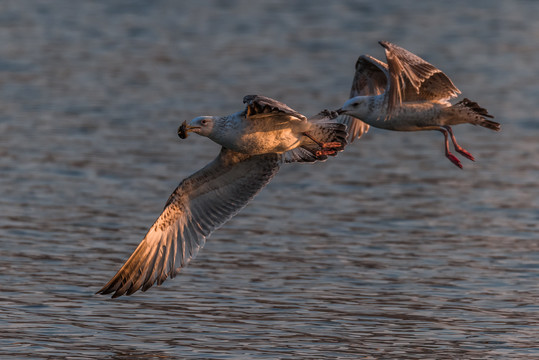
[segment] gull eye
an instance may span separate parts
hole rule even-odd
[[[207,125],[209,121],[206,119],[202,119],[201,121],[201,125],[204,126],[206,126]]]
[[[353,107],[356,108],[360,105],[357,103],[353,103]]]

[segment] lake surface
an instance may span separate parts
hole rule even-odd
[[[539,2],[530,1],[421,2],[415,1],[274,1],[256,5],[249,1],[84,1],[3,1],[0,5],[0,351],[1,359],[490,359],[538,359],[539,355],[539,113]],[[443,69],[465,95],[488,109],[503,126],[500,133],[465,125],[455,127],[456,138],[478,159],[473,163],[464,159],[461,171],[443,156],[443,137],[439,132],[399,133],[374,129],[340,155],[324,163],[287,165],[244,210],[212,235],[195,260],[180,276],[146,292],[114,300],[94,294],[126,260],[159,214],[170,193],[181,180],[216,157],[220,147],[205,138],[192,136],[182,142],[175,133],[181,121],[200,115],[225,115],[242,109],[242,96],[253,93],[273,97],[308,115],[339,106],[347,97],[357,56],[366,53],[385,59],[377,40],[393,41]]]

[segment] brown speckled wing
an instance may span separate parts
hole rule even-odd
[[[457,96],[460,92],[446,75],[436,67],[410,52],[398,46],[388,42],[382,41],[380,43],[385,49],[386,56],[389,74],[389,86],[386,93],[386,98],[389,114],[393,111],[395,107],[399,105],[404,101],[427,100],[445,100]]]
[[[281,156],[276,154],[249,156],[223,148],[215,160],[199,171],[182,181],[169,198],[163,211],[131,256],[115,275],[98,293],[103,294],[113,293],[113,297],[124,295],[130,295],[140,289],[145,291],[156,283],[160,285],[168,276],[172,278],[195,257],[209,235],[238,212],[263,188],[278,171],[281,161]]]
[[[358,96],[369,96],[382,94],[386,89],[388,82],[388,69],[386,64],[368,55],[361,55],[356,62],[356,69],[350,93],[350,98]]]

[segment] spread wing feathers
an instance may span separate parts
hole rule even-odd
[[[389,75],[387,65],[371,56],[367,55],[360,55],[356,63],[356,69],[350,93],[350,98],[358,96],[373,96],[382,94],[386,90]],[[347,139],[350,143],[359,138],[364,134],[368,132],[370,126],[359,119],[348,115],[340,115],[337,121],[347,126],[348,137]]]
[[[410,101],[437,100],[446,101],[456,96],[461,93],[447,76],[442,72],[438,72],[431,76],[422,83],[418,92],[411,86],[405,86],[403,98],[404,101]],[[405,84],[408,82],[405,78]]]
[[[350,98],[358,96],[369,96],[382,94],[386,89],[389,75],[388,68],[386,64],[368,55],[361,55],[356,62],[356,69],[350,94]]]
[[[277,172],[282,161],[279,154],[269,154],[254,156],[242,154],[223,148],[217,158],[205,167],[181,182],[170,197],[162,213],[134,252],[117,273],[98,293],[105,294],[113,293],[113,298],[126,294],[130,295],[140,289],[144,292],[156,283],[160,285],[168,276],[172,278],[195,257],[209,235],[238,212],[264,187]]]
[[[391,113],[396,106],[401,104],[403,100],[432,100],[436,99],[445,100],[457,96],[460,92],[446,75],[440,70],[424,60],[410,52],[400,47],[385,41],[379,42],[385,49],[389,75],[389,84],[386,91],[386,97],[388,112]]]
[[[346,125],[336,122],[337,113],[325,110],[313,117],[309,118],[310,126],[308,132],[311,137],[322,143],[336,142],[340,143],[340,148],[337,149],[338,152],[343,151],[347,143],[347,136]],[[328,155],[321,155],[316,153],[321,149],[319,144],[315,142],[309,137],[305,136],[300,146],[288,151],[283,154],[283,159],[285,163],[296,162],[308,162],[323,161],[327,160]],[[336,152],[328,156],[337,156]]]
[[[274,119],[279,119],[278,115],[286,115],[286,118],[294,117],[302,121],[307,121],[306,117],[289,107],[285,104],[271,98],[257,95],[246,95],[242,101],[247,105],[244,113],[247,118],[260,117],[268,117]]]

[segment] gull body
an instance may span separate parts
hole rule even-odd
[[[339,121],[348,126],[349,140],[352,141],[368,131],[369,126],[390,130],[405,131],[438,130],[444,134],[446,158],[462,169],[461,161],[449,151],[448,137],[450,136],[456,151],[473,161],[473,156],[456,142],[451,126],[466,123],[477,125],[498,131],[501,125],[486,118],[493,118],[484,108],[466,98],[452,106],[449,100],[461,93],[443,72],[419,57],[402,48],[388,42],[379,42],[385,48],[387,64],[368,55],[361,55],[356,64],[356,70],[349,98],[337,112],[341,114]]]
[[[203,116],[184,122],[178,129],[179,138],[186,138],[192,132],[209,138],[223,147],[215,160],[182,181],[170,196],[163,211],[130,257],[106,285],[97,292],[101,294],[110,294],[114,297],[130,295],[139,290],[146,291],[155,284],[161,285],[168,277],[173,278],[192,260],[204,245],[207,237],[242,209],[271,179],[278,171],[283,162],[307,162],[322,161],[344,149],[347,136],[344,125],[333,121],[337,114],[325,111],[309,120],[280,102],[263,96],[249,95],[243,99],[247,105],[244,111],[223,117]]]
[[[441,116],[443,113],[443,108],[448,107],[447,103],[438,101],[415,101],[403,103],[390,113],[384,105],[385,100],[383,95],[375,96],[359,96],[351,99],[343,104],[342,109],[360,119],[368,125],[387,130],[404,131],[434,130],[438,130],[441,125],[456,125],[450,120],[459,120]]]
[[[212,123],[212,131],[208,132],[206,136],[215,142],[231,150],[254,155],[274,152],[281,153],[291,150],[297,147],[305,136],[303,133],[307,132],[312,124],[305,119],[298,118],[291,116],[284,116],[281,122],[269,121],[265,117],[256,118],[249,122],[238,121],[244,116],[242,112],[238,112],[229,116],[222,117],[210,116],[202,116],[191,120],[190,125],[205,128],[201,124]]]

